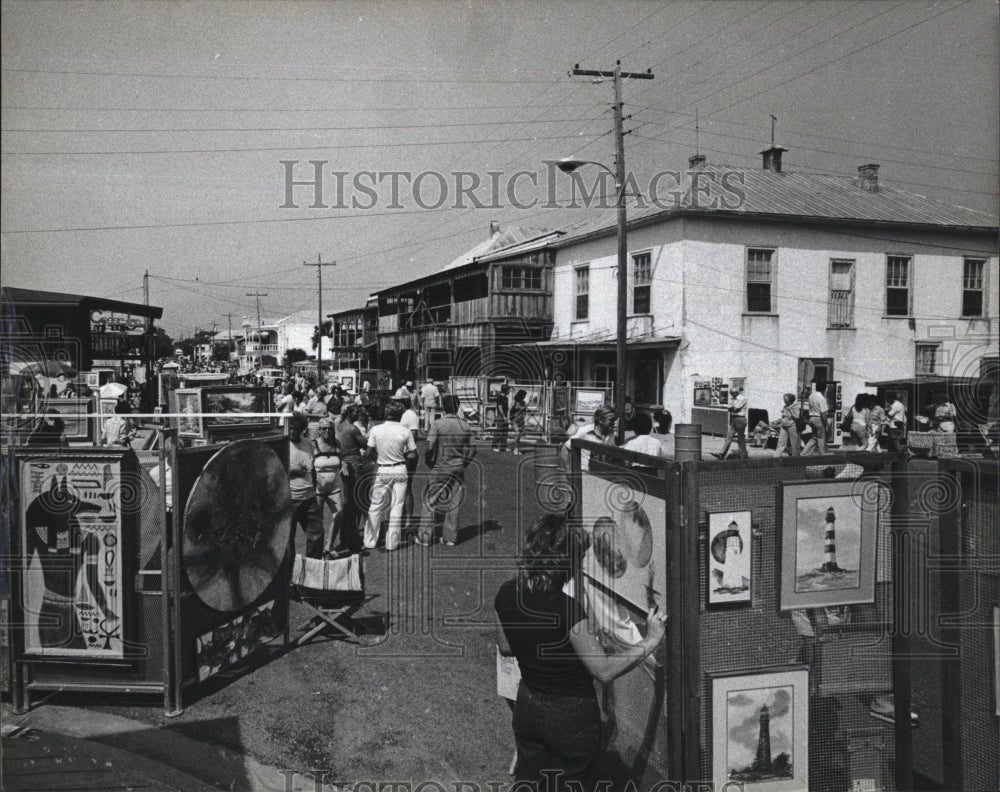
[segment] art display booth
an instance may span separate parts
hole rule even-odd
[[[863,453],[726,462],[661,459],[574,439],[570,490],[553,480],[536,482],[536,495],[543,511],[569,512],[590,538],[581,586],[592,627],[607,648],[640,641],[649,603],[662,604],[669,616],[667,638],[650,660],[599,690],[606,746],[600,777],[646,789],[666,780],[695,789],[767,792],[874,792],[931,788],[981,790],[997,785],[1000,705],[996,676],[1000,671],[1000,575],[997,539],[997,463],[977,459],[916,475],[901,455]],[[938,649],[932,674],[917,674],[929,643]],[[928,612],[942,615],[943,628],[928,623]],[[930,741],[914,756],[915,740],[925,735]],[[926,702],[938,685],[938,707]]]
[[[167,714],[180,714],[186,689],[241,661],[272,642],[288,639],[288,547],[291,522],[287,438],[274,435],[176,450],[168,457],[156,452],[136,455],[131,449],[15,448],[7,475],[12,546],[10,624],[24,627],[10,630],[11,691],[16,712],[27,711],[33,695],[50,691],[163,694]],[[154,478],[163,481],[168,470],[172,475],[172,506]]]

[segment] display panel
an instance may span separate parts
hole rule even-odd
[[[21,596],[25,654],[52,657],[118,658],[124,657],[123,610],[125,578],[123,566],[122,463],[121,455],[89,455],[85,458],[55,455],[21,460],[20,467],[20,541],[22,568]]]

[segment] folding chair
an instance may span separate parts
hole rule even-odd
[[[350,618],[362,607],[378,595],[366,595],[364,585],[363,556],[355,554],[345,558],[329,560],[306,558],[298,553],[294,560],[291,583],[301,602],[314,612],[310,619],[299,626],[299,630],[306,631],[294,641],[296,646],[301,645],[328,628],[332,628],[341,637],[360,644],[362,639],[349,624]]]

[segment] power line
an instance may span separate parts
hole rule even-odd
[[[38,151],[30,152],[3,150],[3,156],[98,156],[186,154],[235,153],[285,151],[331,151],[335,150],[422,147],[444,145],[456,145],[519,142],[545,140],[565,140],[565,135],[558,136],[536,136],[525,138],[490,139],[426,141],[411,141],[392,143],[374,143],[316,146],[293,146],[193,149],[131,150],[105,151]]]
[[[209,80],[228,81],[298,82],[345,83],[373,83],[476,84],[503,84],[546,83],[549,80],[513,79],[440,79],[418,78],[413,79],[356,77],[344,78],[320,77],[287,77],[242,75],[238,76],[141,73],[138,72],[87,71],[1,67],[4,72],[82,76],[107,76],[133,78]]]
[[[108,132],[123,133],[149,133],[178,132],[182,133],[203,132],[215,133],[222,132],[268,132],[359,131],[372,132],[374,128],[379,131],[387,130],[456,128],[513,125],[591,122],[604,121],[600,118],[564,118],[556,119],[485,121],[451,123],[382,125],[375,127],[371,125],[296,127],[256,127],[186,128],[179,127],[165,128],[5,128],[0,131],[27,133],[104,133]]]

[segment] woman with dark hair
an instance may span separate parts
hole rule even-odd
[[[514,442],[513,455],[520,455],[520,440],[524,432],[527,409],[526,401],[527,395],[527,391],[523,389],[519,389],[514,395],[512,404],[509,410],[509,424],[513,428]]]
[[[568,526],[564,516],[551,514],[541,517],[527,533],[517,577],[501,585],[493,604],[498,617],[497,640],[501,655],[516,656],[522,677],[512,722],[517,750],[516,780],[540,783],[552,772],[558,773],[556,789],[562,790],[567,781],[583,782],[585,790],[592,781],[600,750],[600,714],[592,680],[607,683],[642,663],[660,645],[665,633],[666,616],[655,606],[647,612],[647,634],[640,642],[609,656],[588,627],[587,615],[581,602],[566,594],[563,587],[578,574],[587,543],[586,536]]]

